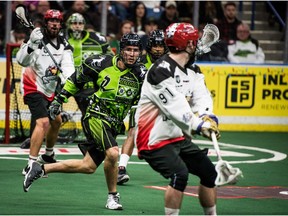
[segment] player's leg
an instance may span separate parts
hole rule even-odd
[[[180,142],[169,144],[159,149],[151,151],[141,151],[140,154],[149,164],[152,168],[166,178],[170,178],[170,183],[165,193],[165,215],[178,215],[180,210],[183,197],[183,193],[186,187],[188,179],[188,170],[185,164],[179,155],[180,151],[181,140]]]
[[[46,145],[45,152],[44,154],[39,156],[38,158],[38,162],[43,163],[54,163],[56,162],[54,150],[54,146],[56,143],[58,136],[59,131],[61,126],[62,119],[60,113],[52,122],[50,119],[50,126],[47,133],[46,138]]]
[[[119,151],[118,145],[116,141],[116,137],[115,130],[111,129],[110,126],[100,119],[90,116],[89,117],[85,117],[83,123],[88,136],[88,141],[92,138],[97,145],[97,149],[101,151],[105,152],[104,172],[105,174],[108,191],[108,197],[106,205],[106,208],[113,210],[122,210],[122,206],[120,203],[120,195],[117,191],[117,166]]]
[[[199,177],[200,179],[200,184],[198,193],[199,197],[199,201],[204,211],[204,214],[209,215],[216,215],[216,197],[217,199],[216,193],[215,180],[217,176],[217,171],[216,173],[215,167],[207,155],[208,149],[201,150],[194,144],[190,140],[186,140],[184,144],[181,147],[181,157],[185,162],[188,168],[190,173]]]
[[[98,152],[94,145],[94,149],[91,149],[88,151],[83,159],[77,159],[65,160],[55,163],[46,164],[42,164],[42,165],[35,161],[32,163],[27,172],[24,179],[23,186],[24,191],[27,192],[30,188],[33,182],[46,174],[54,172],[69,173],[82,173],[89,174],[94,173],[98,166],[103,162],[104,158],[105,157],[103,152],[98,150]]]
[[[125,182],[129,181],[130,178],[126,170],[127,165],[134,148],[134,128],[130,128],[128,132],[127,138],[122,146],[121,153],[119,161],[118,169],[118,173],[117,184],[120,185],[124,184]]]
[[[47,110],[48,101],[40,94],[36,93],[32,93],[25,96],[24,99],[25,104],[27,104],[31,113],[32,117],[32,119],[35,119],[36,123],[33,131],[31,137],[30,144],[30,148],[28,164],[24,169],[22,172],[24,174],[32,163],[32,162],[37,160],[40,149],[47,132],[49,128],[49,120]]]

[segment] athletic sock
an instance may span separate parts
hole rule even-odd
[[[51,148],[47,148],[46,146],[45,151],[45,155],[52,156],[54,153],[54,148],[53,147]]]
[[[206,215],[212,215],[216,216],[217,214],[216,209],[216,205],[212,206],[214,207],[203,207],[204,213]]]
[[[28,164],[29,168],[31,166],[33,162],[37,161],[37,157],[29,155]]]
[[[165,207],[165,214],[166,216],[169,215],[179,215],[180,210],[178,209],[174,209]]]
[[[119,167],[122,166],[126,168],[129,160],[130,158],[130,156],[126,154],[122,154],[120,155],[119,166],[118,164]]]

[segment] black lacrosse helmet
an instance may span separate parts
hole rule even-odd
[[[132,67],[139,63],[142,51],[143,48],[142,43],[138,34],[132,33],[128,33],[124,35],[123,35],[120,41],[120,57],[122,61],[123,61],[127,68],[128,67]],[[127,64],[123,55],[123,50],[124,50],[126,46],[135,46],[139,47],[140,51],[139,57],[137,59],[134,64]]]
[[[146,50],[151,56],[154,60],[158,59],[159,58],[164,54],[168,53],[168,48],[165,43],[165,39],[164,32],[163,30],[154,30],[150,32],[148,41]],[[155,46],[163,46],[164,48],[164,53],[158,53],[160,52],[154,53],[152,51],[152,47],[154,47]]]

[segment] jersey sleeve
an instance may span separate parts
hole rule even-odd
[[[27,46],[29,45],[25,42],[21,44],[20,48],[17,53],[16,55],[16,59],[19,64],[24,67],[30,66],[30,65],[34,64],[34,63],[37,59],[40,54],[40,49],[33,50]]]
[[[68,78],[69,77],[73,74],[75,70],[73,57],[73,53],[71,49],[65,49],[63,53],[62,59],[60,64],[61,70],[62,68],[62,73],[59,74],[60,80],[61,78],[61,83],[64,84]]]
[[[205,83],[205,78],[204,74],[200,73],[195,73],[195,79],[193,92],[193,96],[191,101],[191,105],[193,113],[198,113],[199,115],[206,114],[213,114],[213,103],[210,91],[208,89]]]

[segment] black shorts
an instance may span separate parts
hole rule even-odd
[[[211,188],[215,186],[215,181],[217,174],[215,167],[207,155],[208,149],[201,150],[198,146],[192,143],[189,139],[185,139],[185,140],[169,144],[159,149],[151,151],[140,151],[141,158],[145,159],[153,169],[159,173],[166,178],[170,178],[173,174],[185,169],[185,165],[190,173],[199,177],[201,184],[207,187]]]
[[[40,93],[32,93],[25,96],[24,97],[24,103],[27,104],[31,113],[31,118],[35,120],[39,119],[40,118],[48,117],[48,108],[51,102],[46,99],[45,96]]]

